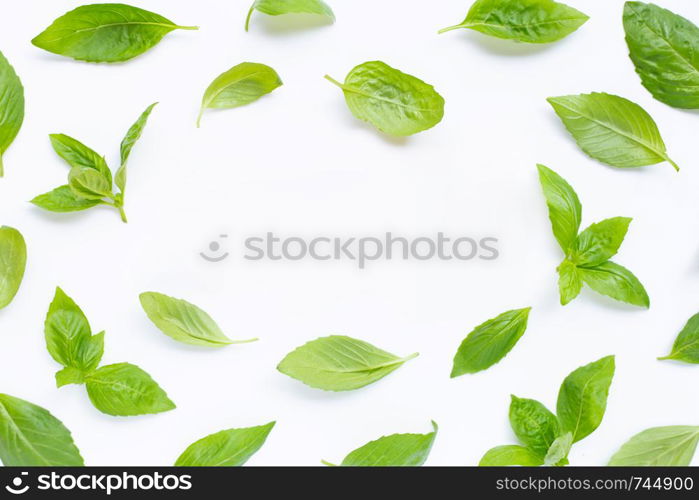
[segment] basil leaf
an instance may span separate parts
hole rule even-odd
[[[335,18],[333,11],[328,5],[321,0],[255,0],[248,13],[245,24],[245,30],[248,31],[252,13],[256,10],[262,13],[273,16],[288,14],[315,14],[323,16],[334,22]]]
[[[626,2],[624,10],[623,21],[630,57],[645,88],[658,100],[675,108],[695,109],[699,108],[699,55],[695,49],[699,44],[699,28],[688,20],[668,10],[655,5],[638,2]]]
[[[122,193],[122,203],[127,180],[127,163],[133,147],[140,138],[146,125],[151,112],[158,103],[153,103],[142,113],[138,119],[130,128],[121,143],[120,152],[121,160],[121,164],[115,175],[115,183]]]
[[[96,170],[88,168],[73,167],[70,171],[68,177],[69,185],[76,195],[85,199],[98,200],[111,196],[111,186],[109,180]]]
[[[53,148],[57,154],[67,162],[72,168],[80,170],[87,169],[93,169],[101,174],[108,182],[111,191],[111,172],[104,158],[90,148],[73,138],[63,134],[52,134],[49,136]]]
[[[63,185],[47,193],[38,196],[31,200],[31,203],[43,209],[54,212],[62,213],[80,211],[88,209],[103,203],[99,200],[95,199],[87,199],[80,197],[73,191],[69,185]]]
[[[58,287],[45,319],[44,331],[47,350],[53,359],[65,367],[75,369],[60,372],[56,375],[57,383],[59,387],[68,383],[81,383],[85,375],[97,368],[102,357],[104,349],[104,331],[93,336],[89,323],[83,312],[76,303]]]
[[[165,412],[175,408],[175,404],[168,398],[166,393],[159,386],[147,373],[137,366],[127,363],[120,363],[101,367],[87,376],[85,380],[87,392],[92,403],[100,411],[107,414],[117,416],[132,416]]]
[[[370,442],[350,452],[344,459],[341,464],[343,466],[378,467],[422,466],[428,458],[439,428],[436,423],[432,421],[433,432],[426,434],[391,434]]]
[[[575,243],[575,249],[572,256],[575,264],[582,266],[595,266],[604,263],[616,254],[625,237],[632,219],[624,217],[614,217],[591,225],[578,236]]]
[[[178,26],[160,15],[139,8],[123,4],[114,3],[87,5],[81,6],[56,19],[48,28],[32,40],[33,45],[50,52],[88,62],[119,62],[131,59],[145,52],[157,44],[166,35],[175,29],[196,30],[198,27]]]
[[[560,301],[561,305],[566,305],[578,296],[582,289],[583,283],[581,273],[575,264],[566,259],[561,264],[557,269],[559,275],[558,286],[559,284]]]
[[[667,161],[678,171],[678,165],[668,157],[665,145],[656,124],[648,113],[638,105],[624,98],[615,95],[596,93],[547,98],[549,102],[579,146],[587,155],[603,163],[614,167],[625,168],[645,166]]]
[[[491,36],[529,43],[549,43],[562,39],[575,31],[590,18],[581,12],[564,4],[549,0],[477,0],[472,6],[463,22],[457,25],[441,29],[439,33],[462,28],[472,29]]]
[[[530,399],[520,399],[512,394],[509,412],[510,424],[519,441],[529,449],[544,457],[558,436],[559,426],[556,416],[538,401]]]
[[[569,464],[567,458],[573,443],[573,435],[569,432],[561,436],[557,437],[548,450],[544,459],[544,465],[553,466],[561,466]]]
[[[589,435],[600,425],[605,412],[608,393],[614,375],[615,367],[614,356],[608,356],[575,370],[564,379],[559,392],[557,404],[557,412],[562,432],[571,432],[573,436],[573,442],[577,442]]]
[[[476,327],[462,342],[454,358],[451,378],[457,377],[467,373],[475,373],[486,369],[498,362],[506,356],[526,331],[529,312],[532,308],[526,308],[508,311]]]
[[[627,269],[622,266],[611,261],[592,267],[579,267],[583,281],[594,290],[599,293],[620,301],[633,305],[646,308],[650,308],[650,300],[645,289],[639,280]]]
[[[699,364],[699,313],[691,317],[677,337],[673,345],[671,353],[666,356],[657,358],[661,360],[675,360],[688,363]]]
[[[481,459],[478,465],[481,466],[539,466],[544,465],[544,459],[534,451],[519,445],[504,445],[490,449]]]
[[[164,333],[175,340],[192,345],[219,347],[232,344],[250,342],[258,339],[254,339],[243,341],[233,341],[224,334],[218,325],[205,311],[186,301],[155,292],[145,292],[140,295],[141,305],[151,321]]]
[[[245,62],[235,66],[217,77],[208,87],[203,97],[200,111],[196,126],[199,127],[205,109],[229,109],[249,104],[257,100],[264,95],[268,94],[283,84],[277,72],[272,68],[266,65],[258,63]]]
[[[3,225],[0,229],[0,309],[4,308],[10,304],[16,295],[21,285],[23,279],[26,266],[27,254],[26,244],[22,235],[18,230]]]
[[[20,131],[24,118],[25,105],[24,90],[21,82],[14,69],[2,53],[0,51],[0,109],[2,109],[0,116],[0,177],[4,176],[4,169],[2,157],[13,142]]]
[[[228,466],[242,466],[262,447],[276,422],[267,423],[269,424],[253,427],[224,430],[205,437],[192,444],[182,453],[175,463],[175,467],[207,466],[211,467]]]
[[[276,367],[280,372],[298,380],[311,387],[332,391],[342,391],[358,389],[375,382],[397,369],[405,362],[416,357],[417,353],[401,358],[360,340],[344,336],[328,336],[311,341],[289,353]]]
[[[551,169],[539,164],[538,169],[540,182],[545,196],[554,235],[563,251],[568,254],[573,247],[580,227],[582,215],[582,207],[577,195],[571,186],[560,176]]]
[[[84,466],[84,461],[74,443],[70,432],[61,422],[45,409],[21,399],[4,394],[0,394],[0,458],[4,466],[9,467],[56,466]]]
[[[608,465],[613,466],[689,466],[693,458],[699,439],[699,426],[686,426],[679,425],[673,426],[649,428],[635,435],[620,448],[613,456]]]
[[[394,136],[408,136],[433,127],[442,120],[444,112],[444,99],[435,91],[434,87],[413,76],[406,74],[379,61],[370,61],[357,66],[350,71],[343,84],[326,75],[325,78],[342,89],[349,109],[356,118],[370,123],[381,131]]]

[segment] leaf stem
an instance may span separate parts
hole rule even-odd
[[[337,467],[337,465],[329,462],[325,460],[321,460],[321,464],[332,467]]]
[[[343,84],[339,82],[327,74],[323,77],[327,80],[344,90],[346,89],[346,86]]]
[[[439,30],[437,34],[441,34],[450,31],[467,27],[462,24],[460,24],[458,25],[450,26]]]
[[[678,173],[680,170],[679,166],[668,156],[665,156],[665,160],[671,164]]]
[[[253,339],[241,340],[233,340],[229,343],[232,344],[243,344],[250,343],[254,342],[259,341],[259,338],[251,338]]]
[[[125,213],[124,208],[123,206],[119,206],[118,208],[120,215],[121,219],[124,223],[128,223],[128,220]]]
[[[248,32],[249,30],[249,25],[252,13],[253,13],[254,9],[254,4],[250,9],[247,15],[245,23],[245,31]]]
[[[181,26],[177,25],[179,26],[175,26],[175,29],[188,30],[198,30],[201,28],[198,26]]]
[[[0,154],[0,177],[1,179],[4,175],[4,166],[2,157]]]

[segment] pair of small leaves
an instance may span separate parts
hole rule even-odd
[[[51,143],[55,152],[66,161],[71,168],[68,175],[68,184],[36,197],[31,202],[37,206],[49,211],[62,213],[80,211],[100,205],[110,205],[118,210],[123,222],[127,222],[124,208],[127,178],[127,164],[134,145],[140,139],[149,117],[157,103],[153,103],[145,110],[127,132],[120,146],[120,165],[113,178],[111,172],[104,158],[91,149],[75,139],[63,134],[54,134],[50,136]],[[113,192],[113,183],[120,190],[116,193]]]
[[[547,203],[551,223],[554,235],[566,257],[558,268],[561,305],[566,305],[579,295],[584,283],[597,292],[623,302],[642,307],[648,308],[650,304],[648,296],[642,284],[629,270],[609,260],[616,254],[627,232],[631,219],[622,217],[611,218],[590,226],[582,232],[578,234],[582,218],[582,208],[577,195],[573,189],[565,180],[552,170],[542,165],[538,165],[539,177]]]
[[[331,8],[321,0],[255,0],[250,9],[246,18],[245,25],[245,30],[248,31],[251,17],[254,11],[257,11],[271,16],[275,16],[289,14],[313,14],[323,16],[334,22],[335,16]]]
[[[370,442],[350,452],[341,462],[340,466],[377,467],[422,466],[428,457],[435,440],[438,429],[437,423],[432,421],[433,431],[426,434],[396,434],[385,436]],[[322,462],[327,465],[333,466],[334,464],[324,461]]]
[[[127,363],[114,364],[98,367],[104,352],[104,331],[93,336],[88,320],[76,303],[58,287],[55,296],[49,308],[45,322],[45,337],[48,353],[65,368],[56,374],[57,387],[68,384],[85,384],[88,395],[94,406],[103,413],[118,416],[129,416],[156,413],[172,410],[176,407],[155,381],[145,371],[134,365]]]
[[[252,427],[224,430],[207,436],[190,445],[180,456],[175,463],[176,467],[196,467],[242,466],[262,447],[276,422],[271,422],[264,425]]]
[[[26,266],[27,254],[26,244],[22,235],[18,230],[3,225],[0,229],[0,309],[7,307],[12,301],[16,295],[21,285],[23,279]]]
[[[614,375],[615,365],[613,356],[609,356],[574,370],[564,380],[559,391],[556,410],[557,416],[536,400],[524,399],[512,396],[509,414],[511,426],[521,445],[509,445],[496,447],[488,451],[478,465],[489,466],[517,465],[524,466],[555,465],[568,465],[567,457],[572,445],[586,437],[596,430],[604,416],[609,389]]]
[[[699,364],[699,313],[691,317],[676,338],[672,348],[671,353],[658,359],[662,360],[674,360],[694,364]]]
[[[56,19],[46,30],[32,40],[33,45],[50,52],[88,62],[105,62],[109,63],[126,61],[140,55],[159,43],[164,36],[176,29],[194,30],[198,27],[179,26],[162,16],[133,6],[113,3],[114,4],[98,4],[81,6]]]
[[[653,119],[643,108],[631,101],[615,95],[593,92],[595,93],[554,97],[547,99],[581,149],[589,156],[607,165],[620,168],[630,168],[651,165],[667,161],[679,172],[679,166],[668,156],[665,144]]]
[[[505,357],[526,331],[530,308],[521,309],[508,311],[476,327],[463,341],[458,349],[454,359],[451,377],[454,378],[469,373],[475,373],[486,369],[495,364]]]
[[[289,353],[276,367],[280,372],[298,380],[311,387],[331,391],[344,391],[358,389],[377,381],[399,368],[407,361],[416,357],[418,353],[402,358],[382,350],[366,342],[344,336],[328,336],[311,341]]]
[[[347,105],[354,116],[359,119],[368,122],[381,131],[394,136],[408,136],[433,127],[442,120],[444,113],[444,99],[435,91],[434,87],[411,75],[402,72],[380,61],[370,61],[359,65],[352,69],[342,84],[326,74],[325,78],[342,89]]]
[[[0,51],[0,109],[2,109],[0,116],[0,177],[4,176],[3,155],[13,142],[20,131],[24,118],[25,107],[24,88],[14,69],[2,53]]]
[[[441,29],[440,33],[462,28],[471,29],[495,37],[529,43],[549,43],[562,39],[575,31],[590,18],[581,12],[564,4],[549,0],[477,0],[472,6],[463,22],[457,25]]]
[[[266,65],[258,63],[245,62],[233,67],[216,78],[207,89],[203,97],[200,111],[196,126],[199,127],[203,113],[207,109],[230,109],[248,104],[271,92],[283,84],[279,76],[274,69]]]
[[[145,292],[140,295],[141,305],[149,318],[159,330],[173,339],[186,344],[211,347],[220,347],[232,344],[252,342],[258,339],[253,339],[241,341],[234,341],[227,337],[215,321],[202,309],[186,301],[155,292]]]
[[[608,465],[624,467],[653,466],[687,466],[691,463],[699,441],[699,426],[688,426],[679,425],[675,426],[657,427],[647,429],[634,436],[621,447],[613,456]]]

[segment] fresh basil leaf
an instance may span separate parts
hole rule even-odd
[[[0,177],[4,176],[4,169],[2,157],[13,142],[20,131],[24,118],[25,105],[24,88],[14,69],[2,53],[0,51],[0,109],[2,109],[0,116]]]
[[[127,363],[121,363],[103,366],[88,375],[85,380],[87,392],[92,403],[100,411],[107,414],[117,416],[132,416],[165,412],[175,408],[175,404],[168,398],[166,393],[147,373],[137,366]]]
[[[62,158],[74,169],[82,170],[85,169],[93,169],[101,174],[107,181],[111,191],[111,172],[104,158],[90,148],[73,138],[63,134],[51,134],[49,137],[54,150]]]
[[[561,466],[568,465],[568,461],[567,457],[570,452],[573,442],[573,434],[569,432],[561,436],[557,437],[548,450],[544,459],[544,465],[553,466]]]
[[[659,6],[634,1],[625,3],[623,21],[630,57],[645,88],[658,100],[675,108],[695,109],[699,108],[699,55],[695,49],[699,44],[699,28],[687,19]]]
[[[0,229],[0,309],[7,307],[12,301],[16,295],[21,285],[23,279],[26,266],[27,254],[26,244],[22,235],[18,230],[3,225]]]
[[[180,456],[175,463],[176,467],[208,466],[212,467],[229,466],[242,466],[262,447],[276,422],[267,423],[269,424],[253,427],[224,430],[200,439],[188,447]]]
[[[370,123],[378,129],[393,136],[408,136],[433,127],[442,120],[444,112],[444,99],[435,91],[434,87],[413,76],[406,74],[379,61],[370,61],[357,66],[350,71],[343,84],[326,75],[325,78],[342,89],[347,105],[354,116],[359,119]]]
[[[571,186],[560,176],[551,169],[539,164],[538,169],[540,182],[545,196],[554,235],[563,251],[568,254],[573,247],[580,227],[582,215],[582,208],[578,196]]]
[[[481,459],[478,465],[491,467],[496,466],[539,466],[544,465],[544,459],[534,451],[519,445],[504,445],[490,449]]]
[[[549,43],[562,39],[575,31],[590,18],[581,12],[564,4],[549,0],[477,0],[472,6],[463,22],[457,25],[441,29],[439,33],[462,28],[472,29],[491,36],[529,43]]]
[[[131,59],[145,52],[157,44],[166,35],[175,29],[196,30],[198,27],[179,26],[159,15],[139,8],[123,4],[113,3],[80,6],[55,20],[46,30],[32,40],[33,45],[50,52],[88,62],[119,62]]]
[[[243,62],[220,75],[209,85],[203,97],[197,124],[198,128],[205,109],[229,109],[249,104],[270,93],[283,84],[280,77],[274,69],[264,64],[247,62]]]
[[[595,266],[603,263],[607,261],[617,253],[625,237],[632,219],[624,217],[614,217],[591,225],[578,235],[575,244],[575,248],[572,257],[574,264],[581,266]]]
[[[45,409],[24,400],[0,393],[0,458],[4,466],[8,467],[57,466],[84,466],[84,461],[74,443],[70,432],[61,422]]]
[[[255,10],[268,15],[275,16],[287,14],[315,14],[323,16],[334,22],[335,18],[333,11],[328,5],[321,0],[255,0],[248,13],[245,24],[245,30],[248,31],[250,21],[252,14]]]
[[[608,393],[615,372],[615,361],[614,356],[608,356],[575,370],[564,379],[559,392],[557,404],[557,412],[562,432],[571,432],[573,436],[573,442],[577,442],[589,435],[599,426],[605,413]]]
[[[519,440],[526,447],[541,456],[545,456],[559,434],[559,425],[556,416],[541,403],[535,400],[518,398],[512,394],[509,412],[509,418],[512,429]]]
[[[375,382],[397,369],[407,361],[416,357],[417,353],[401,358],[363,341],[344,336],[328,336],[311,341],[289,353],[276,367],[280,372],[298,380],[311,387],[332,391],[342,391],[358,389]]]
[[[666,356],[657,358],[661,360],[675,360],[688,363],[699,364],[699,313],[691,317],[677,337],[673,345],[671,353]]]
[[[587,155],[603,163],[614,167],[623,168],[637,167],[656,164],[666,161],[679,171],[677,164],[668,157],[665,145],[656,124],[649,114],[638,105],[624,98],[614,95],[596,92],[589,94],[573,95],[548,98],[549,102],[579,146]]]
[[[424,464],[428,457],[439,429],[436,423],[432,421],[433,431],[427,434],[391,434],[370,442],[350,452],[342,461],[341,466],[378,467],[420,466]]]
[[[476,327],[462,342],[454,358],[451,378],[484,370],[497,363],[506,356],[526,331],[529,313],[532,308],[525,308],[505,312]]]
[[[219,347],[232,344],[251,342],[257,340],[233,341],[226,336],[215,321],[204,311],[187,301],[154,292],[145,292],[140,295],[141,305],[151,321],[164,333],[175,340],[192,345]]]
[[[153,103],[142,113],[138,119],[130,128],[122,141],[120,149],[121,164],[115,175],[114,181],[117,187],[121,190],[122,194],[121,200],[123,203],[123,194],[125,190],[127,179],[127,165],[129,157],[134,146],[141,136],[153,109],[159,103]]]
[[[73,167],[69,173],[68,179],[69,185],[76,195],[85,199],[98,200],[111,196],[111,186],[109,180],[96,170],[88,168]]]
[[[581,274],[576,265],[567,259],[561,263],[557,269],[559,275],[558,286],[559,284],[560,301],[561,305],[566,305],[576,298],[582,290],[583,283]]]
[[[699,426],[679,426],[671,426],[650,428],[635,435],[620,448],[613,456],[608,465],[613,466],[633,467],[646,466],[689,466],[693,458],[699,439]]]
[[[627,269],[622,266],[611,261],[592,267],[579,267],[583,281],[594,290],[599,293],[620,301],[633,305],[646,308],[650,308],[650,300],[645,289],[639,280]]]
[[[54,212],[62,213],[80,211],[88,209],[103,203],[99,200],[95,199],[87,199],[77,196],[69,185],[63,185],[47,193],[38,196],[31,200],[31,203],[43,209]]]

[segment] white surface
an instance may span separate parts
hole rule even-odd
[[[602,465],[633,433],[656,425],[697,424],[699,368],[654,360],[667,352],[685,321],[696,312],[699,289],[696,140],[697,114],[670,108],[651,98],[634,72],[623,37],[621,0],[567,0],[592,18],[578,32],[558,43],[540,47],[515,44],[464,31],[437,36],[436,31],[463,19],[468,1],[376,0],[333,1],[337,24],[292,30],[286,24],[306,22],[254,14],[249,34],[242,30],[249,0],[138,0],[135,4],[201,30],[174,32],[146,55],[121,65],[86,65],[33,48],[29,41],[59,15],[85,2],[74,0],[27,0],[13,3],[11,19],[0,32],[0,48],[16,68],[26,86],[27,114],[23,131],[5,157],[6,178],[0,181],[0,223],[21,229],[29,245],[26,279],[13,305],[0,312],[0,391],[43,405],[66,423],[89,465],[168,465],[194,440],[221,429],[279,421],[277,426],[250,465],[315,465],[322,458],[337,462],[349,451],[382,434],[429,431],[432,418],[441,428],[428,465],[474,465],[489,447],[516,442],[507,422],[509,394],[539,399],[554,410],[559,383],[573,369],[608,354],[617,354],[617,371],[602,427],[572,449],[571,464]],[[552,167],[571,182],[583,202],[584,225],[619,214],[635,218],[617,260],[638,274],[652,298],[649,312],[618,304],[587,291],[565,309],[558,304],[555,268],[562,257],[553,238],[536,172],[537,161]],[[105,363],[128,361],[147,369],[179,406],[175,411],[151,417],[114,418],[95,411],[80,385],[55,389],[53,375],[59,368],[43,346],[43,319],[57,284],[82,306],[95,331],[107,330]],[[441,231],[454,235],[494,235],[500,239],[501,258],[494,262],[378,262],[361,272],[349,262],[249,262],[242,259],[242,238],[274,231],[284,235],[380,235],[387,230],[413,237]],[[664,164],[627,172],[606,167],[582,155],[546,102],[545,97],[593,91],[616,93],[639,103],[655,118],[681,173]],[[117,163],[120,138],[142,110],[153,101],[161,101],[131,159],[126,226],[108,206],[72,215],[52,215],[35,208],[26,201],[64,182],[67,170],[51,148],[46,134],[57,132],[73,135]],[[435,128],[402,141],[387,138],[351,116],[338,89],[321,78],[327,72],[340,80],[355,65],[376,58],[433,84],[446,100],[446,118]],[[276,372],[275,366],[287,352],[308,340],[333,333],[349,334],[401,355],[419,351],[422,355],[378,383],[358,391],[336,394],[313,390]],[[188,299],[208,310],[232,338],[261,337],[261,342],[213,351],[182,346],[155,330],[140,308],[137,294],[150,289]],[[452,358],[459,343],[474,326],[506,309],[533,306],[528,332],[503,362],[480,374],[449,380]],[[194,126],[201,94],[215,76],[243,60],[274,66],[286,84],[271,95],[242,109],[206,113],[199,131]],[[231,257],[220,264],[207,264],[197,255],[220,233],[229,233]],[[660,4],[699,22],[699,4],[680,0],[658,0]]]

